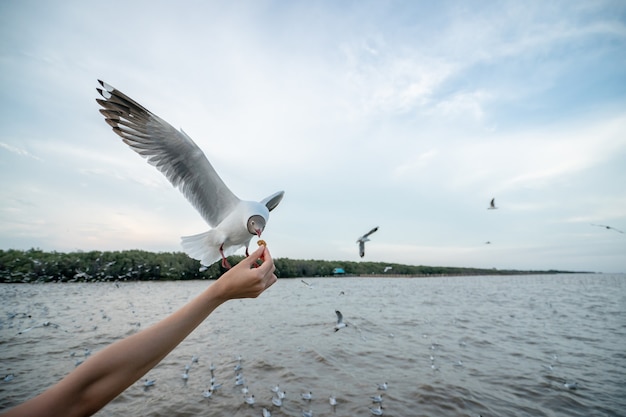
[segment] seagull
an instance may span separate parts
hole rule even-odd
[[[495,198],[492,198],[491,203],[490,201],[490,206],[487,208],[490,210],[499,208],[497,206],[496,208],[495,202]]]
[[[385,382],[381,384],[377,384],[378,390],[381,390],[386,391],[388,387],[388,386],[387,382]]]
[[[372,408],[370,407],[369,409],[372,414],[378,416],[382,416],[383,414],[382,406],[380,403],[377,408]]]
[[[203,390],[202,394],[204,398],[210,398],[212,395],[213,391],[208,389],[204,391]]]
[[[303,410],[302,412],[302,416],[305,417],[313,417],[313,412],[312,410],[308,410],[308,411]]]
[[[245,247],[247,257],[249,242],[254,235],[260,237],[269,219],[269,212],[278,206],[284,195],[284,191],[277,192],[258,202],[241,200],[226,186],[202,151],[183,130],[177,130],[168,123],[129,97],[105,82],[98,80],[101,87],[96,89],[103,99],[95,99],[103,108],[99,110],[104,116],[106,121],[128,146],[164,174],[174,187],[178,188],[212,229],[204,233],[182,237],[182,247],[188,255],[199,260],[203,266],[208,266],[221,259],[223,268],[231,268],[226,258],[242,247]],[[249,161],[255,163],[262,157],[261,151],[249,151]]]
[[[565,388],[572,390],[576,390],[578,387],[578,383],[576,382],[565,382],[564,385]]]
[[[251,405],[251,406],[255,404],[255,400],[254,395],[249,395],[251,396],[244,397],[245,402],[249,405]]]
[[[622,231],[607,225],[594,224],[590,224],[593,226],[602,227],[607,229],[608,230],[613,230],[615,231],[623,234],[624,232]]]
[[[148,380],[149,379],[144,379],[144,385],[145,387],[149,387],[154,385],[156,381],[156,379]]]
[[[312,392],[307,392],[309,393],[302,393],[301,395],[302,399],[310,401],[311,399],[312,401]]]
[[[329,402],[331,406],[335,407],[337,405],[337,401],[335,396],[331,395],[329,398]]]
[[[364,257],[365,253],[364,249],[365,247],[365,242],[370,241],[369,236],[378,230],[378,226],[372,229],[368,232],[362,236],[358,238],[356,242],[359,244],[359,254],[361,258]]]
[[[282,405],[282,399],[277,397],[272,397],[272,404],[278,407],[281,407]]]
[[[306,286],[311,289],[313,288],[313,285],[310,283],[302,279],[301,278],[301,282]]]
[[[270,411],[265,408],[262,408],[262,413],[263,417],[271,417],[271,415]]]
[[[337,316],[337,323],[334,327],[335,331],[336,332],[341,329],[348,326],[347,325],[347,324],[343,322],[343,316],[341,312],[337,310],[335,310],[335,312]]]
[[[377,395],[369,397],[371,398],[373,403],[382,403],[383,400],[382,395]]]

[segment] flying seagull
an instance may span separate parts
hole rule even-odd
[[[615,231],[623,234],[624,232],[615,228],[611,227],[611,226],[596,224],[590,224],[593,226],[602,227],[607,229],[608,230],[613,230]]]
[[[365,242],[370,241],[369,236],[378,230],[378,226],[372,229],[368,232],[362,236],[358,238],[356,242],[359,244],[359,254],[361,258],[364,257],[365,253],[364,250],[365,246]]]
[[[347,327],[347,325],[343,320],[343,316],[341,312],[337,310],[335,311],[337,318],[337,322],[335,326],[334,325],[335,332],[345,327]]]
[[[499,208],[497,206],[496,208],[495,202],[495,198],[492,198],[491,203],[490,201],[490,206],[487,208],[490,210]]]
[[[96,88],[103,99],[95,99],[103,108],[99,110],[104,116],[106,121],[128,146],[164,174],[174,187],[178,188],[212,229],[206,232],[191,236],[182,237],[182,246],[188,255],[201,261],[202,265],[208,266],[221,258],[223,268],[231,268],[226,258],[240,248],[245,247],[247,257],[249,242],[254,235],[260,237],[269,219],[269,214],[282,200],[284,192],[279,191],[258,202],[239,199],[223,182],[202,151],[183,130],[177,130],[168,123],[107,83],[98,80],[101,88]]]

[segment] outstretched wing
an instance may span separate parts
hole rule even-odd
[[[102,89],[97,89],[103,99],[95,99],[103,108],[99,110],[105,117],[106,121],[128,146],[157,168],[174,186],[178,188],[209,225],[214,227],[222,221],[239,201],[221,179],[200,148],[182,130],[178,130],[118,90],[98,79]]]
[[[335,312],[337,316],[337,323],[342,323],[343,321],[343,317],[341,312],[337,310]]]
[[[267,197],[260,202],[262,204],[266,206],[269,211],[272,211],[281,201],[284,195],[284,191],[279,191]]]
[[[359,241],[365,239],[378,230],[379,226],[375,227],[365,234],[358,239]]]

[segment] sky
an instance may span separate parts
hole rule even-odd
[[[182,251],[179,237],[204,232],[210,227],[165,177],[122,143],[105,122],[96,103],[98,79],[106,81],[194,139],[231,190],[241,199],[258,200],[283,189],[286,197],[272,213],[263,237],[275,258],[365,261],[418,265],[535,270],[551,269],[613,273],[626,272],[626,234],[592,225],[608,225],[626,233],[626,3],[622,1],[293,1],[62,1],[5,0],[0,3],[0,249],[39,249],[62,252],[100,250]],[[378,225],[360,259],[356,238]],[[486,210],[493,197],[498,210]]]

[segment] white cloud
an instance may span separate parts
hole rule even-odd
[[[34,159],[39,161],[43,160],[39,157],[22,148],[19,148],[3,142],[0,142],[0,148],[2,148],[12,153],[17,155]]]

